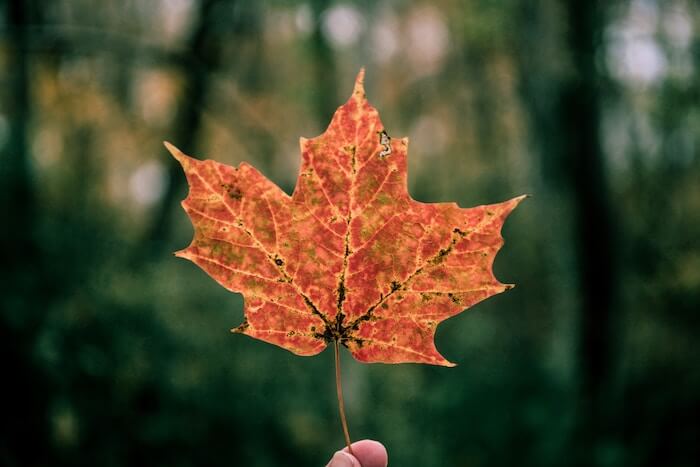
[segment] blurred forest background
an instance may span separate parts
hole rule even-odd
[[[394,466],[692,466],[700,459],[700,8],[692,0],[504,0],[441,1],[7,0],[0,1],[0,350],[3,366],[0,466],[221,466],[323,465],[343,445],[334,391],[332,352],[302,359],[273,346],[227,332],[242,320],[242,298],[224,290],[195,266],[170,254],[190,242],[192,227],[178,203],[186,194],[185,178],[161,144],[168,139],[188,153],[233,164],[246,160],[291,193],[299,165],[298,138],[322,133],[336,107],[349,97],[358,68],[367,66],[366,89],[391,136],[410,136],[410,191],[418,201],[456,201],[464,206],[498,202],[525,192],[534,195],[509,218],[504,231],[507,242],[496,262],[496,276],[519,287],[448,321],[438,329],[438,348],[459,367],[451,369],[417,365],[363,365],[342,354],[348,418],[353,439],[375,438],[387,445]]]

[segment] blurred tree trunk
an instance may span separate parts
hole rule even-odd
[[[36,341],[45,313],[45,294],[40,251],[36,238],[36,205],[30,167],[28,141],[28,125],[30,117],[30,98],[27,26],[36,19],[32,13],[33,2],[13,1],[5,5],[8,44],[6,59],[7,87],[3,90],[4,112],[9,121],[8,138],[0,152],[0,202],[4,226],[0,230],[0,258],[2,266],[7,272],[0,284],[3,307],[0,317],[0,352],[3,357],[6,378],[3,384],[0,444],[0,465],[10,465],[21,459],[22,465],[46,465],[49,442],[47,430],[48,421],[47,416],[48,397],[44,375],[34,359]]]
[[[209,87],[210,74],[219,66],[221,50],[221,41],[214,35],[217,30],[215,23],[221,20],[216,14],[220,9],[221,0],[201,0],[197,19],[188,42],[188,46],[179,60],[184,78],[184,89],[180,106],[173,127],[172,142],[187,154],[195,153],[197,141],[202,124],[202,114]],[[153,221],[144,238],[143,249],[139,254],[154,255],[161,254],[166,247],[165,240],[171,229],[173,212],[177,199],[184,197],[185,179],[182,175],[180,165],[170,158],[168,173],[168,187],[158,208],[153,217]]]
[[[601,76],[596,65],[596,54],[600,51],[604,24],[603,5],[600,1],[579,2],[573,0],[568,2],[566,12],[569,28],[568,44],[571,51],[573,74],[563,87],[561,99],[562,131],[570,162],[566,168],[573,187],[572,200],[575,211],[575,225],[581,304],[579,326],[579,349],[581,388],[579,411],[580,433],[585,444],[583,461],[584,465],[597,465],[596,452],[612,433],[608,422],[613,418],[608,416],[612,394],[611,379],[615,359],[612,344],[614,339],[613,306],[615,299],[616,270],[611,202],[601,146],[600,128],[601,116]]]
[[[332,50],[322,30],[322,15],[329,5],[329,0],[312,0],[312,7],[314,26],[310,39],[310,46],[312,51],[313,63],[315,98],[314,106],[321,129],[325,130],[334,112],[339,105],[337,94],[337,69]]]
[[[241,93],[245,96],[244,100],[250,105],[255,106],[260,97],[265,95],[270,82],[265,73],[266,67],[265,60],[265,41],[263,35],[263,4],[256,2],[240,4],[236,11],[231,34],[234,41],[239,44],[246,44],[245,51],[237,50],[232,63],[227,63],[228,69],[235,69]],[[277,135],[257,118],[241,118],[236,123],[237,129],[245,136],[244,140],[247,151],[255,157],[255,163],[258,168],[269,175],[274,173],[275,158],[278,148]],[[226,110],[243,117],[247,109],[235,108]]]
[[[571,277],[576,317],[574,326],[577,345],[573,355],[577,362],[578,402],[576,410],[577,420],[573,435],[580,465],[592,466],[601,463],[597,455],[614,434],[614,428],[609,425],[612,396],[612,376],[616,359],[613,344],[617,330],[613,312],[617,277],[614,242],[615,232],[611,214],[612,208],[600,137],[602,76],[596,65],[596,56],[601,48],[601,35],[605,24],[603,4],[599,1],[579,2],[572,0],[562,5],[546,1],[528,4],[522,8],[520,58],[523,97],[529,111],[536,146],[540,154],[542,183],[550,201],[558,205],[558,211],[571,213],[572,223],[568,224],[565,218],[560,219],[560,235],[570,236],[558,242],[561,254],[568,255],[568,245],[573,246],[571,259],[576,266],[576,277]],[[569,68],[564,70],[553,68],[551,53],[568,56]],[[562,16],[564,30],[558,30],[557,14]],[[563,50],[552,50],[552,44],[564,44]]]

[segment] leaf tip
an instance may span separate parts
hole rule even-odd
[[[516,206],[517,205],[527,198],[531,198],[533,196],[529,194],[523,194],[512,199],[512,200]]]
[[[513,198],[509,200],[500,204],[505,208],[504,214],[509,214],[525,199],[530,197],[530,194],[525,194]]]
[[[240,325],[234,328],[230,328],[230,332],[234,334],[245,334],[245,331],[248,329],[249,325],[247,321],[247,320]]]
[[[167,141],[163,141],[163,143],[166,148],[176,160],[182,162],[186,156],[185,155],[185,154],[172,144],[171,143]]]
[[[365,69],[363,66],[358,73],[355,82],[354,86],[353,95],[360,97],[365,97],[364,80],[365,73]]]
[[[180,250],[173,253],[173,255],[179,258],[189,259],[190,257],[190,256],[187,251],[187,249],[182,249],[184,250]]]
[[[440,366],[451,368],[458,366],[456,365],[458,364],[449,361],[443,357],[442,359],[438,361],[433,363],[434,364]]]
[[[455,367],[458,365],[455,363],[451,362],[438,353],[438,358],[432,362],[432,364],[445,367]]]

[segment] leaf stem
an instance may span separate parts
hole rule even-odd
[[[337,395],[339,407],[339,413],[346,445],[350,454],[354,456],[352,449],[345,413],[344,403],[342,390],[340,361],[339,350],[339,343],[338,339],[334,339],[335,372],[335,376]]]

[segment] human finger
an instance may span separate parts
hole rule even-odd
[[[388,463],[388,456],[386,448],[379,441],[369,440],[362,440],[351,444],[353,456],[359,461],[361,467],[386,467]],[[347,447],[343,449],[344,454],[348,452]]]

